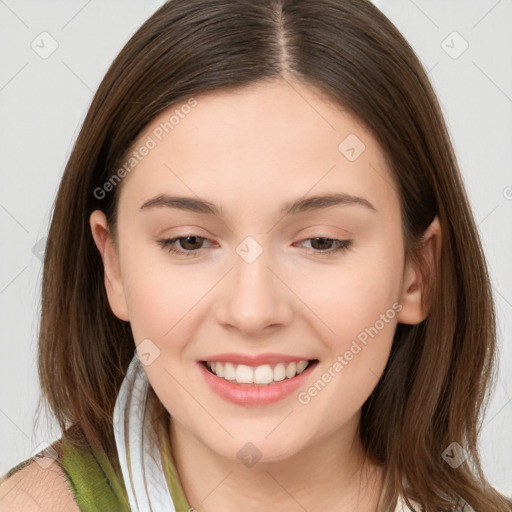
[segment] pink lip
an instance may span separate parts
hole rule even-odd
[[[292,356],[283,354],[271,353],[264,353],[256,356],[233,353],[224,353],[205,357],[202,361],[212,361],[225,363],[230,362],[234,364],[242,364],[254,367],[266,364],[276,364],[282,362],[286,363],[293,362],[298,362],[302,360],[308,360],[314,359],[310,357]]]
[[[240,405],[266,405],[277,401],[290,394],[303,384],[317,365],[319,361],[314,361],[300,374],[293,378],[267,385],[257,385],[232,383],[211,373],[203,362],[197,362],[203,376],[210,387],[214,391],[223,398],[233,403]]]

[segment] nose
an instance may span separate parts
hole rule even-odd
[[[251,337],[268,334],[270,330],[287,325],[291,320],[293,313],[291,301],[293,295],[285,283],[287,277],[280,275],[287,272],[280,272],[280,267],[270,256],[270,252],[263,248],[263,252],[254,259],[245,257],[244,252],[236,253],[233,257],[233,267],[226,277],[222,297],[216,303],[216,311],[217,321],[226,327],[236,329],[243,335]]]

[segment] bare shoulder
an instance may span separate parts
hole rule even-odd
[[[32,462],[16,472],[10,477],[3,481],[0,487],[0,512],[79,512],[78,506],[75,501],[64,472],[56,461],[48,457],[41,457],[36,461]]]

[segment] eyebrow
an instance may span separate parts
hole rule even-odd
[[[330,194],[318,195],[300,199],[287,203],[281,208],[280,213],[283,216],[328,208],[341,205],[359,205],[367,208],[374,212],[378,210],[365,198],[344,193],[332,193]],[[144,202],[140,208],[142,210],[159,207],[174,208],[202,214],[213,215],[223,217],[222,208],[208,201],[193,197],[171,196],[164,194],[160,194]]]

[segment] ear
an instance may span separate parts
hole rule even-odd
[[[120,319],[125,321],[129,321],[129,317],[121,275],[118,254],[112,240],[105,215],[101,210],[95,210],[91,215],[89,220],[93,238],[102,258],[104,267],[104,282],[109,303],[114,314]]]
[[[433,279],[435,281],[441,254],[441,228],[437,215],[424,233],[417,257],[411,258],[405,265],[402,289],[399,303],[403,306],[397,317],[397,322],[405,324],[417,324],[423,321],[427,316],[430,308],[427,295],[429,284],[433,284]]]

